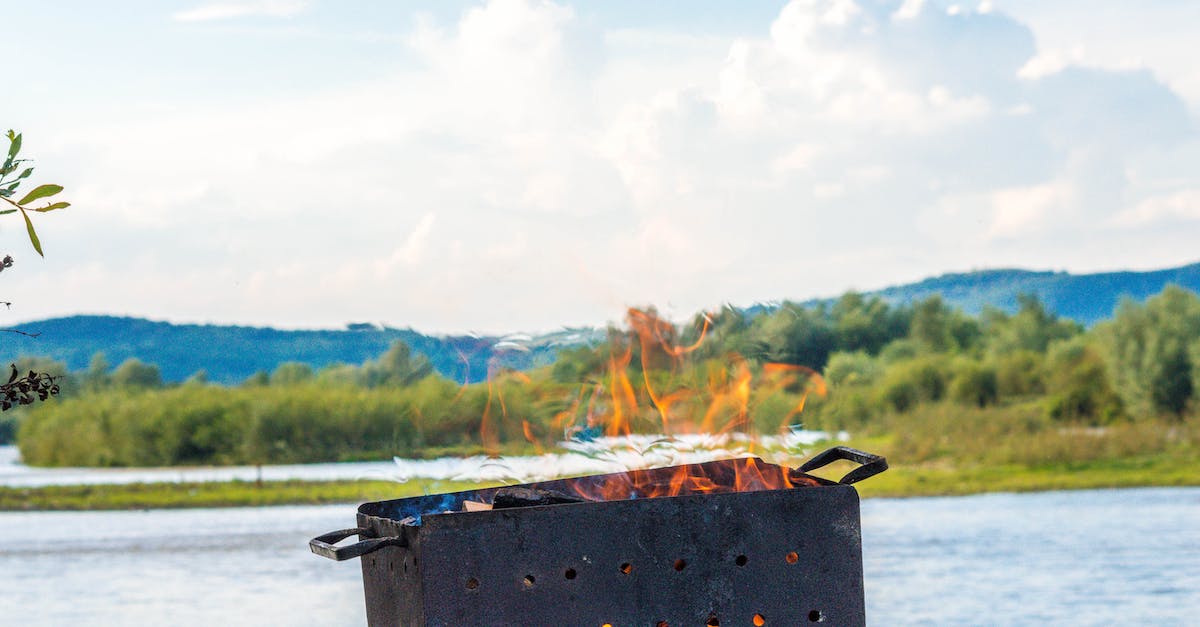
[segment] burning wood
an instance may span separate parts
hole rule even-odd
[[[509,487],[496,490],[491,508],[496,509],[587,502],[583,497],[569,495],[555,490],[525,487]]]

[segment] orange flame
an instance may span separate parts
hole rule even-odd
[[[502,418],[508,419],[508,408],[505,401],[501,377],[511,378],[526,384],[533,382],[526,373],[510,369],[490,368],[487,379],[487,400],[482,415],[480,426],[480,435],[482,444],[489,457],[495,457],[499,455],[500,445],[499,425],[495,423],[492,414],[493,401],[499,405]],[[534,442],[531,427],[526,420],[522,418],[522,427],[523,433],[529,441]]]
[[[785,489],[818,485],[815,480],[782,466],[766,463],[754,458],[737,458],[705,464],[690,464],[667,468],[634,470],[623,473],[580,478],[571,483],[571,488],[584,498],[595,501],[626,500],[632,498],[653,498],[718,493],[725,493]]]
[[[501,424],[513,409],[504,396],[512,382],[536,386],[535,394],[548,390],[557,397],[541,399],[558,407],[548,424],[531,423],[527,416],[519,416],[521,435],[540,450],[543,438],[570,438],[583,432],[615,437],[656,431],[670,437],[672,433],[747,434],[753,452],[757,426],[785,430],[803,411],[811,394],[826,395],[826,385],[819,373],[805,366],[780,363],[760,363],[734,353],[717,359],[700,351],[712,326],[707,315],[697,322],[696,339],[684,343],[675,325],[659,317],[653,310],[628,309],[628,331],[610,333],[607,356],[584,384],[564,393],[561,385],[534,382],[528,375],[512,369],[488,368],[487,401],[479,427],[484,447],[493,455],[500,450]],[[786,469],[749,458],[730,460],[718,477],[698,465],[677,466],[669,476],[650,470],[633,470],[601,483],[586,483],[582,496],[602,500],[694,494],[716,491],[779,489],[797,485]],[[774,395],[784,395],[791,405],[781,405]],[[515,431],[504,431],[518,438]]]

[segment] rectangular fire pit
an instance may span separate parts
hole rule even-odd
[[[462,512],[464,502],[492,503],[498,488],[370,503],[358,507],[358,527],[322,535],[309,543],[314,553],[337,560],[361,557],[368,616],[370,625],[437,626],[500,626],[689,627],[705,625],[865,625],[858,491],[847,485],[887,469],[884,458],[842,447],[826,450],[796,471],[750,458],[526,484],[522,487],[606,500]],[[840,458],[864,464],[836,483],[805,474]],[[677,488],[679,496],[638,498],[683,477],[704,477]],[[361,538],[357,544],[334,546],[352,534]]]

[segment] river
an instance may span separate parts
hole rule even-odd
[[[1151,488],[901,499],[871,499],[863,502],[863,537],[868,619],[876,625],[1109,625],[1118,624],[1195,625],[1200,615],[1200,488]],[[305,543],[312,535],[353,525],[353,505],[120,512],[55,513],[51,512],[0,513],[0,625],[361,625],[364,620],[361,575],[356,562],[334,563],[309,554]]]

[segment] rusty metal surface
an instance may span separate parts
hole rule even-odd
[[[833,487],[521,508],[497,511],[428,516],[409,547],[387,547],[362,558],[370,625],[455,626],[484,625],[658,625],[703,625],[713,618],[726,625],[750,625],[757,613],[770,625],[798,625],[816,621],[837,625],[865,624],[858,497],[852,487]],[[376,517],[362,516],[380,535],[396,533]]]
[[[361,555],[368,620],[374,626],[446,627],[551,625],[642,626],[865,624],[859,498],[851,483],[886,469],[886,460],[857,450],[829,450],[805,466],[806,471],[842,458],[865,464],[837,483],[757,460],[727,460],[688,467],[717,478],[718,486],[748,467],[789,479],[794,488],[558,504],[462,512],[463,501],[491,503],[497,488],[369,503],[359,506],[357,527],[314,538],[313,551],[332,559]],[[599,485],[634,478],[636,486],[651,487],[676,475],[680,467],[533,483],[525,487],[587,495]],[[337,540],[358,532],[360,543],[337,548]]]

